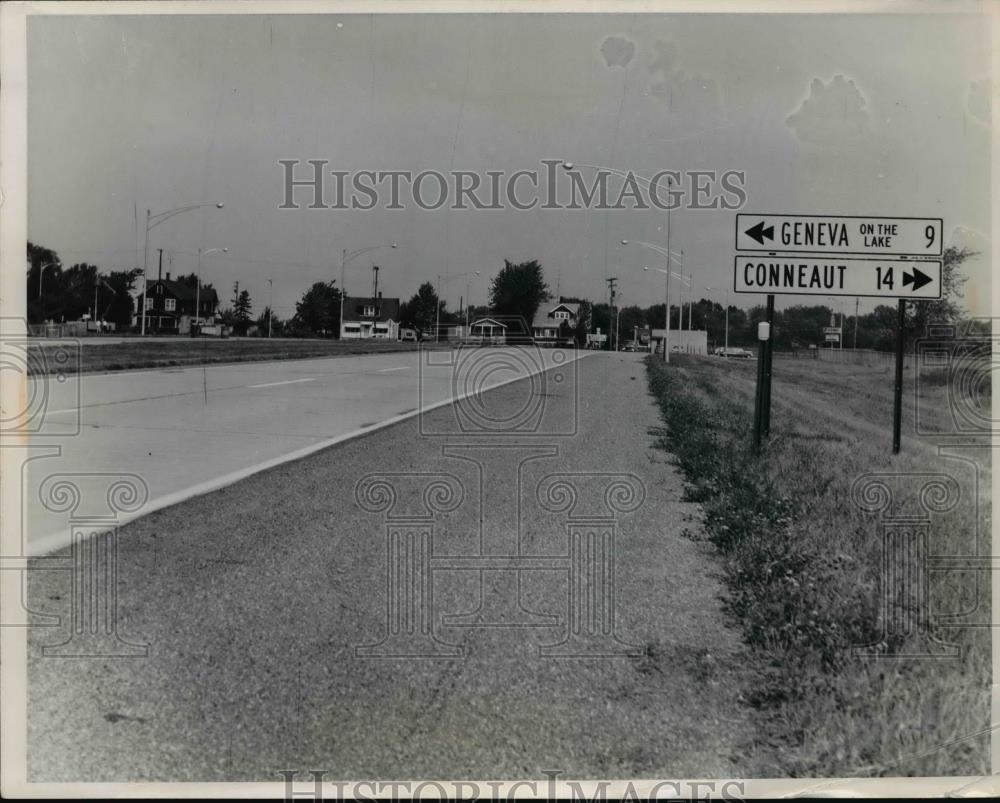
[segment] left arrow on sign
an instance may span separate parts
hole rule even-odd
[[[772,225],[765,228],[763,220],[744,232],[757,242],[762,245],[764,244],[764,238],[774,241],[774,226]]]
[[[932,281],[931,277],[925,274],[914,266],[912,275],[904,271],[903,278],[903,286],[913,285],[912,290],[916,291]]]

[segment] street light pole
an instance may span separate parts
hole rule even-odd
[[[141,335],[145,336],[146,328],[146,309],[147,305],[149,234],[150,230],[171,218],[182,213],[200,208],[213,206],[218,209],[222,209],[225,205],[221,202],[209,203],[194,204],[176,208],[152,215],[151,210],[147,208],[146,219],[143,266],[142,312],[141,323]]]
[[[670,306],[670,276],[669,272],[671,223],[671,205],[667,205],[666,258],[667,275],[665,301],[665,317],[664,362],[669,363]],[[562,166],[566,171],[571,171],[577,168],[586,168],[606,172],[632,182],[638,182],[653,190],[654,183],[648,179],[636,175],[630,171],[626,173],[612,168],[586,164],[575,164],[571,161],[563,161]],[[673,183],[672,177],[667,177],[668,192]],[[623,240],[621,244],[627,244],[628,241]]]
[[[213,252],[228,252],[228,246],[221,248],[214,248],[206,250],[198,248],[198,259],[197,270],[195,319],[199,326],[201,325],[200,306],[200,278],[202,270],[202,257]]]
[[[272,332],[273,301],[273,281],[270,277],[268,280],[269,286],[268,320],[268,338],[271,338]]]

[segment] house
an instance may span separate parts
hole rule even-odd
[[[575,302],[560,302],[555,304],[541,307],[536,313],[532,325],[532,333],[536,343],[541,345],[562,343],[573,340],[580,313],[580,304]]]
[[[145,304],[145,327],[147,332],[154,332],[176,334],[188,334],[192,323],[197,319],[214,318],[220,301],[214,288],[200,288],[172,280],[168,271],[166,278],[147,282],[145,301],[141,292],[137,295],[133,319],[133,326],[142,327],[142,305]]]
[[[341,339],[382,339],[395,340],[399,339],[400,300],[396,298],[383,298],[380,291],[375,298],[345,296],[344,301],[340,335]]]
[[[485,317],[474,320],[469,328],[470,332],[468,342],[481,345],[503,345],[506,341],[507,325],[493,318]]]

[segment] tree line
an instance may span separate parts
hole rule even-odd
[[[96,264],[78,263],[64,269],[56,251],[27,242],[27,307],[29,323],[75,321],[89,313],[126,331],[131,325],[133,308],[132,294],[142,273],[138,268],[102,273]],[[490,282],[488,306],[449,310],[432,282],[422,283],[415,294],[400,304],[400,325],[428,336],[438,327],[454,326],[485,315],[524,320],[528,328],[541,305],[554,299],[538,260],[516,263],[507,260]],[[246,333],[255,322],[258,334],[266,335],[269,323],[273,336],[300,337],[339,337],[342,292],[335,281],[313,283],[302,295],[291,318],[283,321],[266,306],[254,320],[252,299],[247,289],[234,295],[230,306],[218,312],[221,320],[239,333]],[[665,305],[611,307],[607,301],[593,303],[588,300],[562,296],[559,301],[580,303],[580,316],[570,336],[583,346],[588,333],[599,331],[613,336],[617,329],[620,344],[632,340],[637,330],[664,328]],[[974,252],[950,247],[943,254],[943,299],[907,304],[907,332],[911,336],[924,331],[929,323],[956,321],[961,315],[958,299],[965,279],[958,267]],[[825,345],[823,328],[830,325],[835,312],[826,304],[797,304],[775,312],[773,337],[778,350]],[[871,312],[856,316],[836,314],[836,322],[843,327],[844,346],[889,351],[894,345],[897,314],[895,305],[879,305]],[[726,338],[726,308],[716,301],[703,298],[692,303],[670,304],[671,329],[706,330],[710,347],[723,344]],[[766,317],[763,304],[746,309],[728,304],[728,338],[731,346],[748,346],[755,343],[757,324]],[[194,273],[177,276],[174,280],[195,288],[199,279]],[[211,283],[201,283],[202,293],[213,290]]]

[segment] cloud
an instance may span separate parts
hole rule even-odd
[[[848,80],[842,75],[837,75],[827,84],[815,77],[810,86],[810,94],[796,111],[788,117],[786,122],[801,142],[821,146],[837,146],[855,143],[866,135],[870,128],[870,119],[865,98],[852,80]]]
[[[624,37],[616,36],[608,36],[602,43],[600,50],[605,62],[608,67],[619,67],[626,68],[635,56],[635,44],[631,41]]]
[[[670,113],[692,130],[700,130],[717,126],[724,118],[717,84],[714,80],[700,74],[689,74],[678,68],[677,49],[673,42],[658,41],[654,43],[655,56],[650,63],[649,72],[652,77],[651,90],[652,94],[666,102]]]

